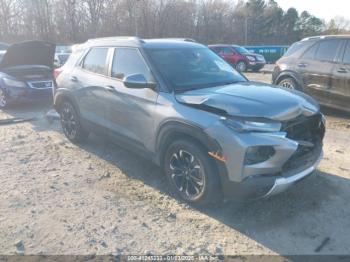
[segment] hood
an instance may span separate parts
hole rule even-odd
[[[53,68],[54,57],[55,49],[55,45],[47,42],[37,41],[30,41],[26,42],[18,43],[9,46],[1,61],[0,65],[0,69],[11,67],[26,65],[39,65],[48,67]]]
[[[224,86],[186,91],[175,95],[177,100],[181,103],[189,105],[201,109],[215,113],[226,115],[241,117],[264,118],[281,121],[289,120],[301,115],[309,116],[319,112],[319,105],[310,97],[298,91],[292,91],[265,84],[252,82],[243,82]]]

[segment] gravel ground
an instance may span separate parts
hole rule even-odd
[[[1,178],[0,225],[0,254],[98,254],[219,254],[234,255],[267,254],[322,254],[350,254],[350,150],[350,117],[335,112],[327,111],[327,132],[325,140],[325,157],[315,175],[294,186],[291,190],[271,198],[250,203],[225,203],[220,206],[198,210],[178,201],[169,190],[165,179],[157,167],[145,160],[96,136],[91,136],[87,143],[79,147],[68,142],[62,133],[57,121],[50,122],[44,116],[50,106],[38,105],[34,108],[28,106],[0,112],[0,119],[12,117],[37,117],[37,121],[12,125],[0,126],[0,172]],[[248,74],[249,79],[255,77],[268,82],[270,75]]]

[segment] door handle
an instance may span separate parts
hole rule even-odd
[[[114,86],[108,85],[105,87],[108,91],[113,92],[117,91],[116,90],[116,88]]]
[[[336,71],[339,73],[348,73],[348,70],[344,68],[340,68]]]
[[[304,68],[307,67],[308,64],[304,63],[300,63],[299,62],[298,67]]]
[[[71,76],[70,79],[72,82],[77,82],[78,80],[79,79],[75,76]]]

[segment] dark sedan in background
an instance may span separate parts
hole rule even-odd
[[[31,41],[14,44],[9,47],[3,57],[0,63],[0,108],[4,108],[11,104],[16,102],[37,101],[48,101],[52,98],[53,78],[52,74],[55,49],[55,45],[50,43],[38,41]]]

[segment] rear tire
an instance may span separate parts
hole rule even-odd
[[[8,102],[6,93],[0,88],[0,109],[6,109],[8,106]]]
[[[83,128],[81,124],[81,121],[77,112],[72,103],[68,101],[64,101],[61,105],[59,110],[61,123],[62,128],[65,135],[72,143],[80,143],[84,141],[88,138],[89,133],[85,130]]]
[[[212,160],[203,146],[185,139],[179,139],[170,144],[166,151],[163,163],[163,166],[165,173],[172,188],[180,198],[190,204],[200,206],[206,206],[213,203],[219,202],[222,198],[222,193],[220,183],[220,178]]]

